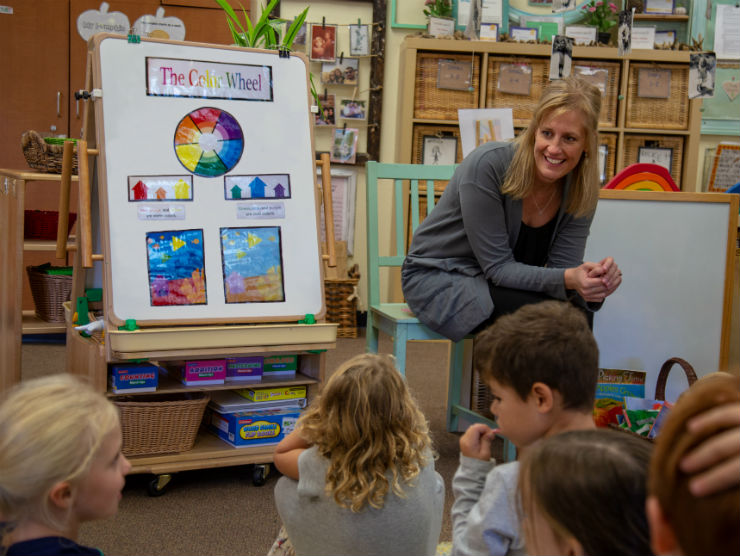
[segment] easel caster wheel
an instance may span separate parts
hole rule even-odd
[[[270,464],[258,464],[254,466],[253,473],[252,482],[254,486],[262,486],[265,484],[270,471]]]
[[[150,497],[156,497],[161,496],[167,492],[170,483],[172,479],[172,474],[161,474],[153,477],[147,484],[147,491]]]

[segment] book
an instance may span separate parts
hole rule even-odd
[[[645,398],[645,386],[646,372],[642,371],[621,369],[600,369],[595,398],[594,415],[594,420],[597,426],[606,427],[611,423],[617,424],[617,415],[621,415],[625,408],[624,397]]]

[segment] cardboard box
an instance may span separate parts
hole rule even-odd
[[[234,447],[245,447],[270,444],[276,444],[292,431],[300,414],[299,410],[269,410],[254,412],[249,411],[228,413],[223,413],[207,407],[204,421],[209,430]]]
[[[168,372],[185,384],[188,385],[213,385],[224,384],[226,373],[226,359],[217,359],[215,360],[197,360],[187,361],[168,367]]]
[[[136,363],[132,364],[115,364],[111,366],[110,375],[110,383],[112,392],[116,394],[135,392],[151,392],[156,391],[158,384],[158,380],[159,366],[149,363]]]
[[[254,412],[277,409],[297,411],[306,407],[307,398],[301,398],[255,402],[251,401],[231,390],[224,390],[222,391],[213,391],[209,393],[210,399],[208,406],[221,413],[230,413],[242,411]]]
[[[261,381],[263,373],[263,356],[245,356],[245,357],[226,358],[226,376],[225,380],[228,382],[249,381]]]
[[[298,355],[277,355],[277,356],[264,357],[263,372],[263,377],[284,377],[295,376],[298,365]]]
[[[275,400],[284,400],[302,398],[306,398],[307,389],[305,385],[300,386],[292,386],[269,388],[253,388],[237,390],[236,392],[247,399],[254,402],[259,402]]]

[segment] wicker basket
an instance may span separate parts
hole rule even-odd
[[[357,278],[350,278],[346,279],[324,279],[326,310],[326,321],[339,324],[337,332],[337,337],[344,338],[356,338],[358,334],[356,315],[357,307],[357,294],[356,289],[359,279]]]
[[[41,135],[35,131],[30,130],[23,133],[21,139],[21,144],[24,156],[30,167],[45,173],[53,173],[58,174],[62,172],[63,143],[54,142],[53,144],[47,143]],[[77,156],[72,157],[73,162],[72,173],[77,175],[78,169],[78,165]]]
[[[601,184],[603,185],[607,183],[614,177],[616,170],[616,157],[617,135],[613,133],[599,133],[598,138],[598,142],[599,146],[606,146],[607,150],[607,154],[605,164],[605,181]]]
[[[45,321],[57,323],[66,321],[63,304],[70,299],[72,284],[72,275],[49,274],[43,271],[43,267],[28,266],[26,268],[37,317]]]
[[[183,452],[192,449],[209,398],[205,393],[198,393],[174,394],[141,397],[133,396],[114,399],[113,403],[120,409],[123,442],[122,454],[128,456]]]
[[[486,94],[486,108],[511,108],[515,127],[527,127],[531,120],[536,106],[544,89],[548,86],[549,59],[533,58],[489,57],[488,76]],[[528,95],[524,95],[504,92],[499,89],[499,83],[502,71],[506,71],[507,66],[519,66],[531,71],[531,81]]]
[[[427,53],[421,51],[417,57],[417,64],[415,80],[414,117],[424,119],[458,120],[458,109],[478,108],[478,101],[480,86],[480,56]],[[472,91],[441,89],[437,87],[439,60],[450,60],[473,65]]]
[[[615,127],[617,124],[617,108],[619,91],[620,75],[620,64],[611,62],[584,60],[578,60],[573,67],[573,74],[581,77],[602,89],[603,86],[602,95],[602,102],[599,117],[599,127]]]
[[[56,240],[57,234],[57,228],[59,215],[57,211],[24,210],[24,239],[52,240]],[[67,235],[69,235],[77,217],[76,213],[69,213],[68,222],[68,230]]]
[[[681,189],[681,181],[684,141],[683,136],[659,135],[625,134],[624,145],[624,168],[639,161],[639,151],[640,147],[660,148],[672,148],[672,153],[670,174],[679,189]]]
[[[689,69],[687,65],[654,64],[636,64],[630,64],[626,108],[626,127],[684,130],[688,129],[689,115],[689,106],[688,89]],[[654,98],[638,96],[640,72],[648,70],[666,70],[670,72],[670,86],[668,98]]]

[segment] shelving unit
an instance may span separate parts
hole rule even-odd
[[[502,108],[507,106],[496,104],[491,97],[496,84],[491,67],[501,59],[509,63],[532,63],[544,68],[544,81],[549,67],[550,45],[447,40],[407,37],[401,48],[401,78],[399,82],[399,125],[398,162],[421,162],[421,152],[418,146],[419,135],[426,128],[439,128],[458,136],[457,108]],[[614,146],[607,159],[607,180],[622,168],[637,161],[632,159],[636,141],[648,140],[659,135],[656,140],[674,148],[675,167],[672,173],[677,184],[683,191],[697,191],[695,181],[701,121],[700,110],[702,100],[678,96],[687,93],[670,90],[674,100],[682,101],[686,111],[675,110],[670,113],[681,117],[682,122],[657,124],[630,122],[630,115],[638,98],[634,86],[635,72],[641,67],[665,68],[676,74],[676,89],[680,89],[682,80],[688,81],[689,51],[635,50],[629,56],[619,57],[616,48],[604,47],[573,47],[573,65],[609,66],[617,71],[613,97],[604,97],[604,104],[614,104],[614,115],[607,117],[603,108],[599,126],[601,143]],[[427,82],[420,75],[420,60],[430,56],[438,60],[449,56],[473,64],[472,92],[443,91],[467,96],[450,101],[447,115],[440,117],[419,117],[418,95],[420,87],[434,87],[437,81]],[[515,128],[522,129],[528,122],[525,109],[523,116],[514,115]],[[533,75],[532,88],[543,84]],[[457,163],[462,159],[459,152]]]

